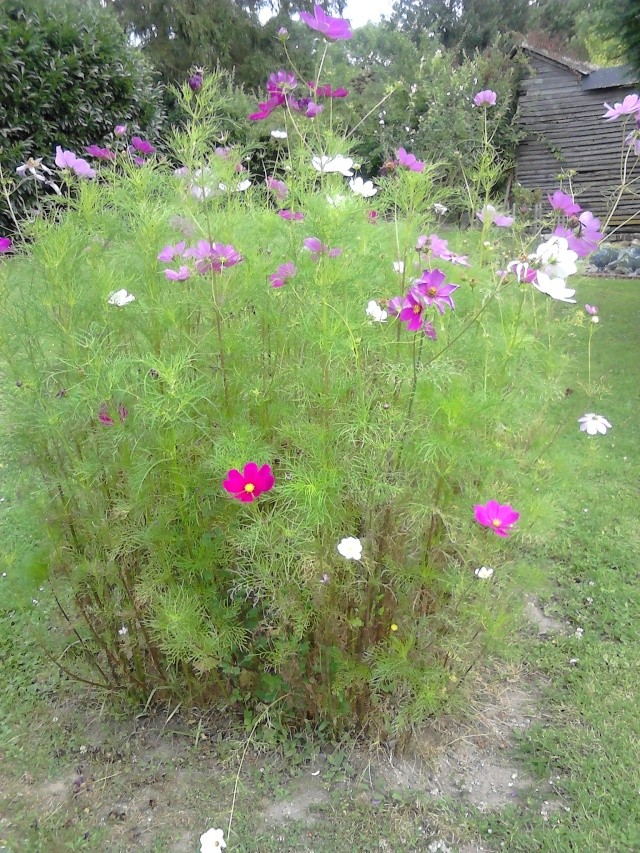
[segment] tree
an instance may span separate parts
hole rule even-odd
[[[603,0],[598,29],[603,37],[609,40],[611,44],[617,45],[616,56],[618,60],[628,63],[640,73],[640,7],[637,0]]]
[[[469,53],[477,49],[482,50],[491,44],[499,34],[526,32],[529,16],[529,0],[397,0],[393,8],[392,22],[409,33],[416,44],[426,34],[435,34],[445,48],[452,48]]]

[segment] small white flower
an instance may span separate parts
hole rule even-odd
[[[584,633],[584,629],[580,627],[577,627],[575,631],[575,637],[579,639],[583,638]]]
[[[379,191],[374,186],[372,181],[364,181],[360,176],[349,180],[349,185],[352,191],[364,198],[369,198],[375,195]]]
[[[227,847],[224,837],[224,831],[221,829],[214,829],[210,829],[200,837],[201,849],[201,853],[216,853],[222,849]]]
[[[340,195],[336,195],[334,196],[327,196],[327,201],[329,205],[334,207],[339,206],[347,200],[346,196]]]
[[[592,413],[588,413],[578,419],[580,426],[580,430],[587,432],[588,435],[595,435],[599,433],[605,435],[608,429],[612,428],[611,423],[605,418],[603,416]]]
[[[551,278],[546,272],[538,271],[536,279],[532,284],[541,292],[558,301],[569,303],[577,303],[573,297],[576,291],[566,287],[566,281],[562,278]]]
[[[128,628],[124,625],[123,624],[119,630],[118,629],[118,634],[121,636],[126,636],[128,633]]]
[[[320,157],[312,157],[312,166],[318,171],[326,173],[335,172],[339,173],[346,177],[352,177],[353,173],[351,170],[353,166],[353,159],[338,155],[331,157],[324,155]]]
[[[397,261],[393,262],[393,269],[396,273],[401,274],[405,273],[404,272],[405,266],[403,261]]]
[[[116,307],[121,307],[135,301],[136,297],[132,294],[126,291],[126,289],[122,289],[111,294],[108,300],[108,304],[118,306]]]
[[[251,180],[247,179],[244,180],[237,185],[236,190],[238,192],[243,192],[247,190],[251,185]]]
[[[366,314],[372,318],[375,322],[384,322],[387,320],[388,314],[386,310],[382,309],[376,300],[369,300],[366,310]]]
[[[474,573],[477,578],[481,579],[489,579],[493,574],[495,569],[491,568],[482,566],[482,567],[476,569]]]
[[[436,214],[440,215],[444,215],[448,212],[448,208],[445,206],[439,203],[434,203],[433,208]]]
[[[348,559],[360,561],[362,557],[362,545],[359,539],[354,537],[348,537],[341,540],[337,547],[337,549],[341,555]]]
[[[274,138],[282,140],[283,139],[287,139],[288,135],[286,131],[280,130],[272,130],[270,135]]]
[[[545,274],[551,278],[559,278],[566,279],[569,275],[577,273],[576,261],[578,256],[576,252],[569,249],[567,239],[559,236],[553,236],[547,241],[539,245],[535,253],[530,256],[542,269]]]

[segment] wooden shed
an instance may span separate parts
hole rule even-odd
[[[520,118],[526,137],[517,148],[515,178],[521,186],[542,191],[545,205],[547,194],[558,188],[560,173],[575,169],[572,184],[577,201],[605,221],[620,185],[622,137],[622,120],[604,121],[604,103],[621,102],[626,95],[635,92],[640,93],[639,78],[628,66],[616,68],[597,68],[523,43],[517,50],[525,54],[529,69],[521,83],[519,98]],[[640,233],[640,189],[637,196],[628,191],[623,195],[609,224],[609,229],[625,235]],[[628,165],[632,167],[638,159],[632,152]],[[629,122],[628,132],[635,128],[634,122]]]

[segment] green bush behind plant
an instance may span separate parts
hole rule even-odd
[[[36,203],[36,186],[32,179],[20,182],[15,173],[16,167],[30,157],[43,157],[50,166],[57,145],[76,150],[81,157],[85,145],[102,142],[118,123],[153,135],[161,129],[164,116],[162,92],[150,67],[138,52],[129,44],[113,13],[96,3],[77,0],[4,0],[0,7],[0,165],[6,178],[21,184],[10,200],[18,217]],[[5,206],[0,209],[0,232],[12,231],[14,225]]]
[[[166,143],[191,172],[204,167],[228,188],[200,202],[162,160],[137,167],[124,154],[94,181],[81,181],[54,217],[34,222],[24,255],[0,266],[0,344],[7,374],[14,384],[6,402],[13,454],[38,472],[32,522],[49,545],[49,583],[63,619],[49,639],[64,669],[110,689],[145,698],[174,696],[253,710],[271,702],[287,724],[324,720],[335,730],[356,723],[398,733],[450,704],[476,661],[508,635],[511,622],[509,544],[473,522],[473,505],[495,498],[520,509],[522,536],[554,511],[544,491],[544,470],[536,461],[549,436],[559,392],[556,335],[561,329],[548,302],[532,288],[497,274],[487,226],[468,235],[475,262],[471,270],[448,266],[447,280],[457,282],[456,311],[433,315],[438,341],[407,331],[394,318],[378,324],[364,314],[368,302],[406,293],[412,273],[417,235],[434,230],[435,169],[398,171],[383,181],[375,205],[396,213],[394,222],[370,222],[367,202],[352,194],[341,204],[329,205],[326,194],[345,193],[344,178],[311,169],[311,154],[345,152],[345,143],[308,122],[299,141],[291,133],[280,159],[292,209],[305,211],[305,222],[282,221],[261,186],[235,192],[244,151],[215,154],[220,76],[210,74],[200,95],[182,91],[183,107],[192,119]],[[244,259],[229,270],[168,282],[156,254],[181,239],[232,243]],[[251,460],[273,466],[276,487],[248,505],[232,499],[220,486],[228,471]],[[294,261],[299,271],[283,288],[273,289],[266,278],[284,261]],[[344,253],[315,261],[302,243],[311,235]],[[359,536],[364,559],[348,561],[336,551],[339,540]],[[137,298],[122,308],[107,304],[110,294],[124,288]],[[497,582],[476,579],[475,567],[493,564]],[[97,417],[103,405],[114,422],[109,427]],[[399,276],[392,264],[401,258],[407,271]]]

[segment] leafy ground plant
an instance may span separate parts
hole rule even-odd
[[[540,455],[561,425],[558,339],[576,324],[573,308],[558,317],[551,305],[573,301],[565,278],[576,271],[576,254],[563,236],[544,242],[525,264],[505,261],[528,248],[513,236],[500,271],[485,237],[512,224],[486,205],[471,245],[472,262],[431,231],[438,215],[436,169],[401,146],[377,187],[355,174],[339,118],[319,100],[334,101],[337,90],[322,80],[323,52],[310,98],[291,71],[273,72],[254,121],[280,110],[285,124],[280,170],[258,186],[245,169],[245,153],[219,142],[220,77],[212,73],[180,92],[189,121],[166,142],[175,161],[162,160],[151,142],[120,129],[118,148],[91,147],[95,166],[61,148],[56,159],[63,190],[50,217],[34,223],[27,244],[2,271],[2,354],[14,387],[6,402],[14,454],[32,458],[39,480],[33,510],[48,552],[48,582],[64,627],[52,636],[59,667],[103,690],[155,702],[187,696],[219,706],[239,705],[251,720],[268,712],[286,729],[311,721],[337,731],[355,725],[398,736],[458,697],[472,666],[510,630],[510,591],[492,583],[492,574],[509,575],[507,538],[516,523],[525,542],[535,521],[542,530],[555,511],[545,492],[534,489]],[[345,28],[316,18],[310,25],[331,40],[348,38]],[[493,93],[483,92],[477,109],[491,109]]]

